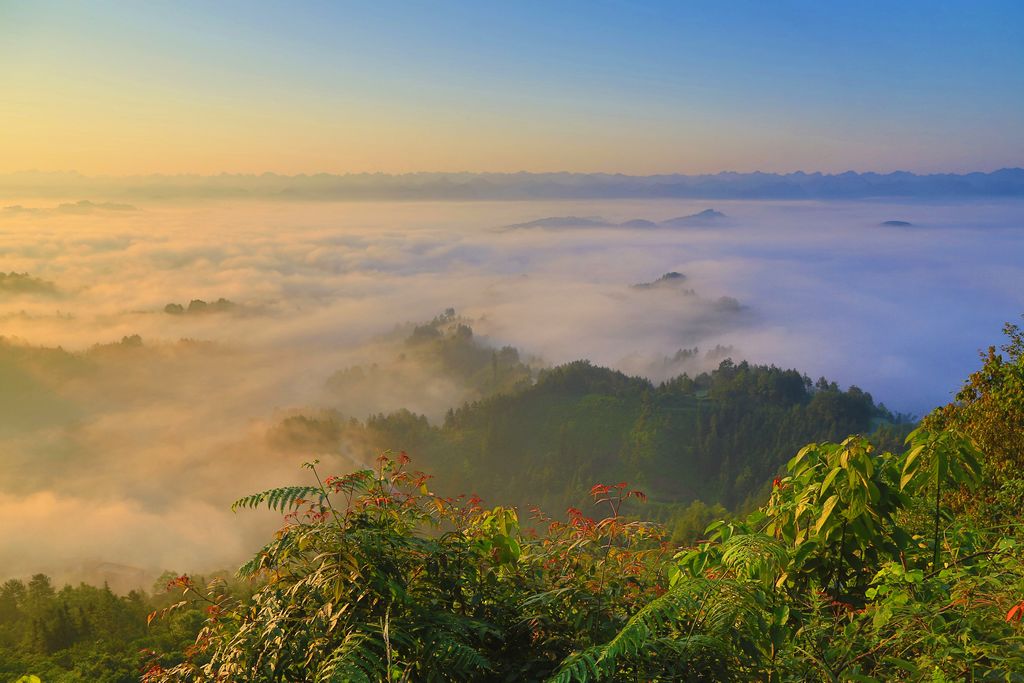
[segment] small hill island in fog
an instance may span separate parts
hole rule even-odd
[[[613,227],[640,230],[662,228],[681,228],[697,226],[709,226],[720,225],[727,219],[726,215],[713,209],[706,209],[696,213],[677,217],[657,222],[645,219],[633,219],[620,223],[615,223],[599,217],[584,217],[569,216],[547,217],[526,222],[508,225],[503,228],[509,230],[535,228],[555,229],[578,228],[598,228]]]

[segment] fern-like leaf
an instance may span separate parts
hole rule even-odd
[[[440,660],[451,675],[459,679],[477,676],[481,673],[492,670],[492,665],[490,661],[474,648],[446,634],[442,634],[432,640],[431,644],[434,657]]]
[[[257,509],[265,504],[268,508],[282,513],[294,508],[306,501],[313,500],[320,502],[326,501],[326,496],[321,488],[313,486],[291,486],[272,489],[242,498],[234,502],[231,507],[232,511],[236,511],[240,509]]]
[[[373,637],[363,633],[356,632],[348,635],[341,644],[337,647],[317,673],[314,680],[318,683],[374,683],[375,681],[386,680],[386,661],[379,652],[375,651],[375,645],[379,645],[379,641]]]
[[[756,533],[738,534],[728,539],[723,545],[721,560],[723,564],[733,571],[737,576],[747,579],[769,578],[773,580],[782,571],[789,559],[787,548],[780,540],[768,535]]]
[[[574,653],[565,658],[554,675],[548,678],[546,683],[585,683],[598,680],[602,677],[599,661],[604,650],[604,646],[598,646]]]

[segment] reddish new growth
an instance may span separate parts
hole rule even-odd
[[[157,680],[165,671],[159,662],[160,654],[155,650],[149,648],[145,648],[139,651],[139,656],[144,662],[141,668],[141,681],[144,683]]]
[[[604,503],[608,504],[613,519],[619,517],[619,511],[623,502],[630,498],[635,498],[644,503],[647,499],[646,494],[638,490],[631,490],[627,491],[629,485],[625,482],[622,482],[612,485],[598,483],[591,487],[590,493],[597,505]]]
[[[596,521],[592,518],[586,516],[577,508],[571,507],[567,509],[570,525],[579,532],[591,532],[596,526]]]
[[[1015,622],[1020,623],[1024,618],[1024,599],[1022,601],[1011,607],[1006,616],[1006,622]]]
[[[614,484],[597,483],[589,489],[594,502],[605,514],[596,519],[575,506],[566,509],[567,522],[551,519],[537,508],[531,508],[531,516],[536,522],[547,525],[547,530],[541,537],[541,546],[547,554],[543,561],[544,569],[565,578],[558,579],[559,584],[571,585],[573,577],[586,576],[585,583],[593,591],[604,592],[611,581],[623,582],[617,589],[624,596],[653,598],[663,589],[656,579],[661,560],[672,550],[670,544],[665,541],[662,527],[637,521],[630,521],[622,516],[621,505],[631,497],[644,502],[647,496],[641,491],[631,490],[626,482]],[[640,578],[647,575],[652,581]]]
[[[152,663],[147,663],[142,673],[141,681],[145,683],[158,680],[165,673],[163,668],[157,661]]]
[[[189,589],[193,588],[193,580],[187,575],[180,575],[168,581],[166,585],[166,590],[170,591],[178,588]]]

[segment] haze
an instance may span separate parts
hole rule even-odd
[[[32,277],[0,290],[5,418],[0,433],[0,520],[7,531],[0,558],[14,575],[43,568],[65,577],[90,561],[115,561],[150,570],[231,566],[246,555],[272,522],[258,516],[235,517],[226,508],[237,496],[301,476],[298,464],[318,454],[282,454],[268,443],[268,430],[288,411],[333,408],[352,418],[405,407],[437,419],[472,393],[427,368],[405,368],[402,381],[350,396],[326,391],[326,378],[341,368],[395,359],[395,324],[427,320],[453,306],[493,345],[512,344],[548,365],[583,358],[661,380],[677,370],[700,371],[718,361],[676,367],[664,361],[681,348],[728,346],[731,357],[791,367],[861,387],[895,410],[920,414],[949,398],[984,346],[1024,307],[1024,226],[1020,200],[944,203],[718,201],[713,207],[729,217],[723,225],[650,230],[621,227],[502,228],[548,216],[599,216],[611,224],[639,218],[657,221],[710,209],[706,202],[654,201],[415,203],[230,203],[129,205],[71,201],[46,204],[27,198],[0,217],[0,245],[6,269]],[[195,315],[166,313],[166,304],[221,298],[237,305],[228,311]],[[685,288],[633,288],[674,270],[685,275]],[[335,459],[326,466],[343,472],[354,463]],[[912,222],[912,227],[879,225],[894,218]]]

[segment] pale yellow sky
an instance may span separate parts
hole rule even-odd
[[[990,170],[1024,163],[1024,49],[998,13],[972,12],[922,27],[915,13],[886,10],[884,23],[870,11],[846,17],[841,25],[814,11],[764,12],[756,5],[734,14],[669,6],[632,11],[622,7],[488,9],[458,6],[432,9],[395,5],[310,7],[300,13],[284,6],[254,4],[61,2],[5,3],[0,2],[0,170],[76,170],[85,174],[475,171],[596,171],[641,174],[678,172],[895,170],[932,171]]]

